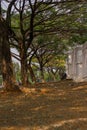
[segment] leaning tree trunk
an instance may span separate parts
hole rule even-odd
[[[17,85],[16,86],[16,81],[14,77],[13,70],[12,62],[11,57],[10,47],[9,43],[8,34],[8,30],[6,24],[6,22],[1,19],[0,20],[0,44],[1,58],[1,68],[3,80],[3,85],[5,89],[5,90],[10,91],[20,91]]]

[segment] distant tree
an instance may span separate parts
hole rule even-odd
[[[53,37],[48,36],[44,35],[45,36],[39,36],[37,40],[33,41],[36,42],[32,44],[32,51],[34,51],[34,58],[33,56],[34,61],[31,62],[32,65],[32,62],[34,66],[37,66],[37,69],[40,70],[40,78],[43,82],[44,80],[44,72],[46,67],[47,69],[47,65],[52,62],[52,64],[55,69],[56,69],[56,65],[55,62],[52,61],[56,61],[55,60],[59,63],[56,59],[57,57],[59,60],[59,55],[65,55],[64,53],[68,46],[66,45],[68,44],[64,44],[64,43],[61,39],[60,41],[56,35],[53,35]],[[50,70],[52,70],[52,67],[50,67]],[[35,59],[36,57],[36,61]],[[35,65],[34,63],[35,61]]]
[[[65,72],[65,65],[66,59],[66,55],[57,55],[49,62],[48,62],[46,66],[48,74],[50,75],[48,76],[52,78],[50,79],[54,81],[60,80],[61,76],[61,74]]]

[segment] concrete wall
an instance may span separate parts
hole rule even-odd
[[[79,82],[83,81],[87,81],[87,43],[85,43],[85,44],[74,47],[72,50],[68,52],[68,57],[66,63],[66,70],[68,77],[69,78],[74,80],[75,81]]]

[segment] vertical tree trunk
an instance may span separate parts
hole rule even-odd
[[[52,80],[51,79],[51,73],[49,68],[47,69],[48,75],[48,81]]]
[[[41,82],[45,82],[44,77],[44,73],[43,68],[44,67],[40,66],[40,70],[41,76]]]
[[[29,80],[28,80],[28,67],[27,67],[26,53],[24,49],[23,46],[21,47],[20,56],[21,57],[21,80],[22,80],[22,84],[24,87],[28,87],[29,84]],[[23,44],[22,44],[23,45]]]
[[[25,59],[20,59],[22,60],[21,63],[21,73],[22,83],[24,87],[27,87],[29,83],[28,79],[28,75],[27,66]]]
[[[28,67],[30,74],[32,81],[32,82],[36,82],[36,80],[35,75],[31,66],[29,64]]]
[[[56,81],[56,75],[52,73],[53,77],[52,75],[53,78],[53,81]]]
[[[9,43],[8,34],[8,30],[6,24],[7,23],[0,18],[0,44],[1,58],[1,68],[3,80],[3,85],[5,89],[5,90],[10,91],[14,91],[15,90],[20,91],[17,85],[16,86],[16,82],[13,74],[13,67],[11,57],[10,47]]]

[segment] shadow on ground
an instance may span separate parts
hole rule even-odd
[[[0,130],[87,130],[87,83],[80,83],[78,84],[71,81],[64,81],[60,82],[52,83],[41,84],[37,84],[36,87],[32,86],[32,88],[28,89],[23,89],[24,93],[19,95],[18,94],[6,93],[0,94]]]

